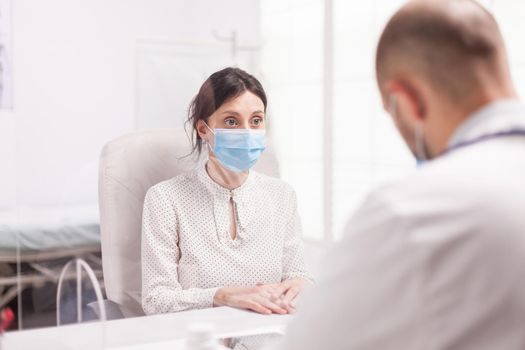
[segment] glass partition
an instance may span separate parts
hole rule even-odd
[[[9,1],[0,0],[0,21],[8,14],[13,31],[9,33],[11,56],[0,44],[0,63],[8,57],[12,70],[8,77],[9,98],[0,111],[0,309],[10,308],[16,317],[7,332],[47,328],[50,339],[63,337],[69,348],[125,346],[120,340],[123,332],[128,332],[132,341],[170,342],[169,334],[186,337],[186,325],[209,318],[206,313],[183,320],[176,331],[157,316],[147,317],[150,334],[140,334],[144,314],[141,303],[140,229],[143,197],[147,189],[136,178],[169,179],[169,173],[153,174],[140,165],[124,145],[123,135],[146,130],[168,130],[162,137],[165,142],[188,141],[182,130],[190,102],[205,78],[223,66],[234,65],[251,72],[261,80],[268,94],[269,139],[280,163],[280,176],[295,188],[307,243],[305,258],[314,275],[329,267],[318,264],[326,242],[341,235],[343,225],[372,187],[413,170],[415,164],[387,115],[383,112],[374,77],[374,48],[380,32],[389,17],[403,1],[275,0],[214,2],[210,1],[89,0],[17,1],[16,7],[6,13],[1,6]],[[482,1],[496,15],[508,44],[514,78],[519,91],[525,91],[525,53],[522,43],[521,18],[525,5],[511,0]],[[147,153],[143,144],[147,136],[130,143],[142,158],[157,164],[161,172],[167,160],[184,157],[187,147],[157,158],[156,152]],[[324,201],[331,197],[330,231],[323,221]],[[331,169],[325,169],[323,149],[328,143],[333,151]],[[330,37],[324,22],[326,8],[333,9]],[[102,326],[98,321],[101,317],[100,298],[114,303],[103,303],[108,321]],[[325,118],[330,118],[333,138],[325,139]],[[72,330],[54,333],[58,322]],[[229,330],[220,328],[219,336],[230,339]],[[325,80],[327,65],[333,72],[333,79]],[[83,345],[85,334],[92,334],[92,343]],[[323,97],[327,88],[334,92],[331,100]],[[80,258],[89,268],[76,269]],[[94,279],[101,285],[99,298]],[[57,294],[61,273],[64,280]],[[229,324],[228,313],[221,322]],[[77,322],[88,328],[74,328]],[[124,317],[125,323],[113,322]],[[331,109],[334,115],[322,114]],[[189,162],[180,168],[190,169]]]
[[[140,227],[143,195],[148,188],[138,188],[137,192],[122,190],[118,194],[103,192],[104,198],[99,198],[99,186],[104,191],[112,191],[111,186],[103,187],[99,181],[120,181],[127,176],[132,183],[134,174],[127,173],[126,164],[112,162],[122,155],[117,141],[112,148],[104,148],[107,144],[133,132],[152,129],[183,129],[191,100],[204,80],[212,73],[227,66],[238,66],[258,76],[259,24],[259,8],[242,1],[221,4],[204,1],[187,2],[115,1],[111,3],[85,0],[40,2],[18,0],[15,8],[4,11],[4,4],[12,1],[1,0],[0,5],[0,78],[6,77],[5,58],[13,58],[13,74],[8,76],[14,87],[0,84],[2,94],[0,118],[0,309],[10,307],[16,318],[7,331],[12,332],[69,325],[98,323],[101,311],[93,281],[83,268],[78,275],[74,263],[64,270],[67,263],[83,260],[101,286],[101,298],[115,302],[105,305],[108,319],[143,316],[141,297]],[[124,217],[116,210],[103,226],[101,213],[104,208],[130,205],[134,217]],[[6,52],[3,45],[5,18],[13,25],[9,36],[12,52]],[[112,232],[125,230],[125,224],[139,233],[132,239],[121,239]],[[184,132],[167,134],[166,138],[187,141]],[[184,147],[168,157],[183,157],[188,149]],[[110,160],[104,164],[105,173],[101,174],[100,160],[103,155]],[[61,273],[63,277],[60,293],[57,289]],[[103,242],[103,234],[116,236]],[[115,253],[115,248],[120,244],[125,248]],[[111,172],[111,180],[104,176]]]

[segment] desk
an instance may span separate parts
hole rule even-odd
[[[188,325],[194,323],[210,323],[215,325],[217,337],[223,338],[270,333],[283,333],[287,323],[291,320],[292,316],[288,315],[262,315],[247,311],[226,307],[213,308],[175,313],[100,322],[95,322],[5,333],[1,350],[88,350],[105,349],[118,350],[175,349],[184,349],[183,345]]]

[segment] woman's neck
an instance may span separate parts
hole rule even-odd
[[[215,157],[210,155],[209,159],[206,165],[206,169],[208,174],[212,180],[221,186],[227,189],[232,190],[241,186],[245,181],[249,175],[248,171],[238,173],[227,169],[221,165]]]

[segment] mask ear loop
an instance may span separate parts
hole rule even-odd
[[[212,148],[210,142],[204,139],[203,140],[208,146],[208,150],[213,153],[213,149]],[[205,121],[204,123],[205,125],[211,133],[215,136],[216,134],[208,125]]]
[[[211,133],[215,135],[216,133],[210,128],[206,122],[204,122],[205,126],[209,129],[207,130],[210,130]]]
[[[415,146],[416,150],[415,151],[418,161],[426,161],[430,158],[427,155],[426,149],[424,141],[424,136],[423,127],[421,123],[417,123],[414,131],[415,135],[414,134],[415,140]],[[393,115],[394,119],[397,118],[397,100],[395,95],[391,94],[389,100],[390,98],[390,113]]]
[[[416,152],[418,159],[422,161],[426,161],[429,159],[428,158],[424,141],[424,136],[423,127],[421,123],[417,123],[415,130],[415,140]]]
[[[397,100],[395,95],[394,94],[390,94],[389,101],[390,99],[389,104],[390,112],[393,116],[395,120],[397,117]]]

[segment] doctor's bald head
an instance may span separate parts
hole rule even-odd
[[[488,11],[475,1],[471,0],[417,0],[411,1],[397,12],[387,24],[378,44],[376,62],[377,76],[380,83],[403,75],[408,72],[418,74],[426,79],[435,89],[447,94],[451,99],[464,101],[468,95],[477,93],[487,88],[486,83],[502,86],[510,82],[503,39],[495,19]]]
[[[455,112],[464,115],[492,100],[514,95],[503,39],[496,20],[487,10],[474,0],[414,0],[407,3],[388,22],[380,38],[377,49],[376,62],[377,79],[386,109],[390,111],[392,97],[396,97],[396,108],[402,109],[398,114],[413,114],[412,119],[422,121],[411,126],[401,121],[396,123],[410,148],[415,149],[411,137],[414,127],[430,122],[432,124],[433,115],[449,115]],[[438,131],[439,127],[432,127],[432,131]]]

